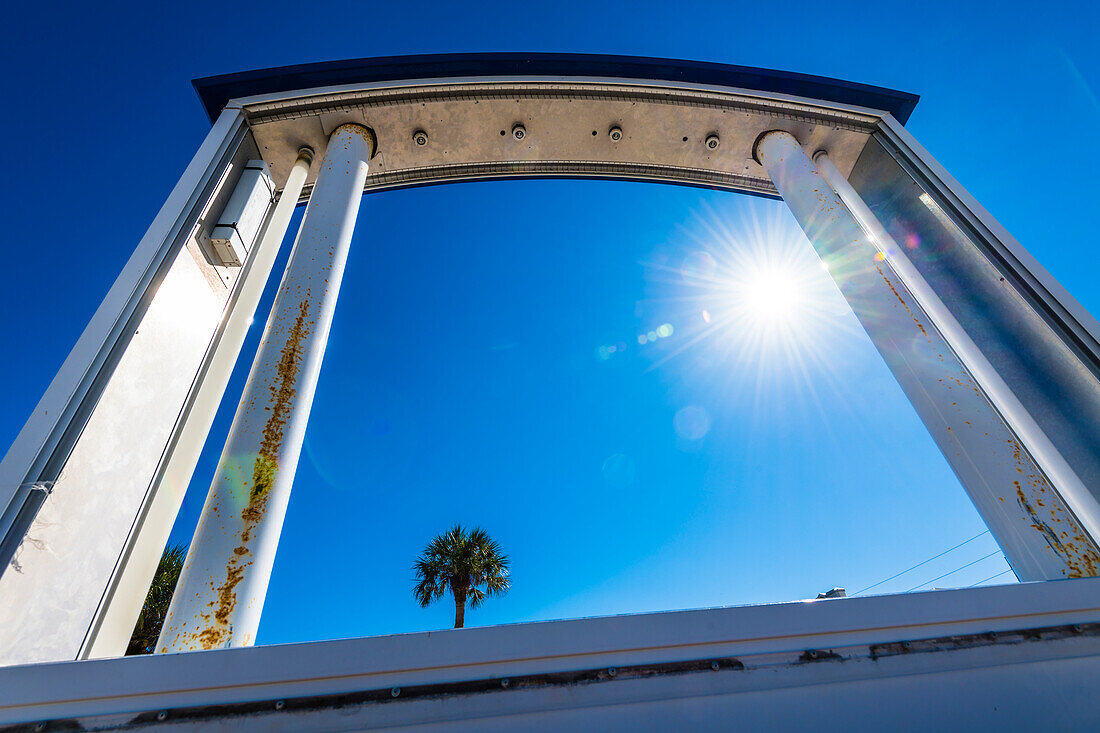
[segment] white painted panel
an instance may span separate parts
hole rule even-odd
[[[155,473],[178,416],[222,312],[225,295],[212,290],[189,249],[183,248],[178,254],[112,376],[57,481],[15,557],[13,565],[0,579],[0,663],[7,664],[76,658],[102,594],[108,584],[134,520]],[[183,486],[166,487],[180,493],[176,502],[182,500]]]

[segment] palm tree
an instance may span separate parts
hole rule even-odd
[[[455,603],[455,628],[463,628],[467,599],[471,608],[478,608],[487,595],[496,596],[503,595],[510,587],[508,557],[501,552],[499,544],[480,528],[475,528],[468,532],[457,524],[446,533],[436,536],[427,546],[414,565],[418,581],[414,589],[414,595],[422,607],[426,607],[443,596],[449,588]]]
[[[149,591],[136,623],[126,654],[131,655],[153,653],[176,585],[187,553],[186,544],[166,547],[159,562]]]

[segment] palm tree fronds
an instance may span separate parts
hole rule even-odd
[[[467,532],[459,523],[447,531],[433,538],[413,566],[417,578],[412,593],[423,608],[440,599],[449,588],[456,601],[468,602],[471,608],[479,607],[487,595],[500,596],[510,588],[508,558],[501,550],[500,545],[484,530],[476,527]],[[463,624],[456,608],[456,628]]]

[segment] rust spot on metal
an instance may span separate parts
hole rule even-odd
[[[286,424],[292,407],[292,401],[296,393],[295,385],[302,356],[302,341],[309,332],[305,322],[309,305],[308,299],[303,299],[299,306],[299,313],[282,350],[280,361],[276,368],[279,382],[268,387],[271,394],[271,414],[262,431],[263,438],[253,468],[253,480],[249,502],[241,516],[247,521],[254,520],[262,516],[263,500],[273,486],[277,467],[278,455],[281,448]]]
[[[230,619],[237,602],[235,588],[243,579],[245,569],[252,563],[243,561],[251,553],[247,545],[256,524],[264,517],[267,500],[274,485],[278,469],[278,459],[284,437],[285,427],[290,415],[303,351],[302,342],[309,332],[306,320],[309,306],[308,291],[299,306],[297,317],[281,351],[281,357],[276,369],[277,381],[268,387],[271,394],[270,414],[262,431],[263,439],[253,464],[252,484],[248,502],[240,514],[244,524],[240,537],[241,544],[233,550],[233,555],[227,564],[225,581],[216,589],[217,606],[213,614],[213,621],[192,637],[206,649],[219,648],[229,640],[232,632]]]
[[[923,325],[910,308],[905,300],[899,293],[890,278],[886,275],[877,263],[875,267],[895,297],[904,308],[917,327],[926,338],[930,340],[929,334]]]
[[[1048,545],[1066,564],[1066,576],[1070,578],[1094,577],[1100,574],[1100,554],[1092,543],[1079,533],[1074,538],[1081,544],[1071,541],[1064,542],[1049,524],[1040,517],[1037,510],[1028,499],[1019,481],[1013,481],[1016,490],[1017,502],[1030,518],[1032,527],[1041,533]],[[1059,506],[1048,510],[1056,524],[1065,521],[1061,516],[1068,516],[1064,507]],[[1036,498],[1035,504],[1041,507],[1046,506]],[[1067,533],[1062,531],[1062,537],[1066,537]],[[1075,526],[1074,531],[1080,532]]]

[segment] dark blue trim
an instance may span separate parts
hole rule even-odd
[[[890,112],[902,125],[906,122],[919,99],[917,95],[868,85],[798,73],[705,62],[608,55],[541,53],[461,53],[453,54],[381,57],[287,66],[197,79],[192,82],[212,122],[230,99],[326,86],[395,80],[476,76],[584,76],[666,81],[715,85],[799,96],[830,102],[855,105]]]

